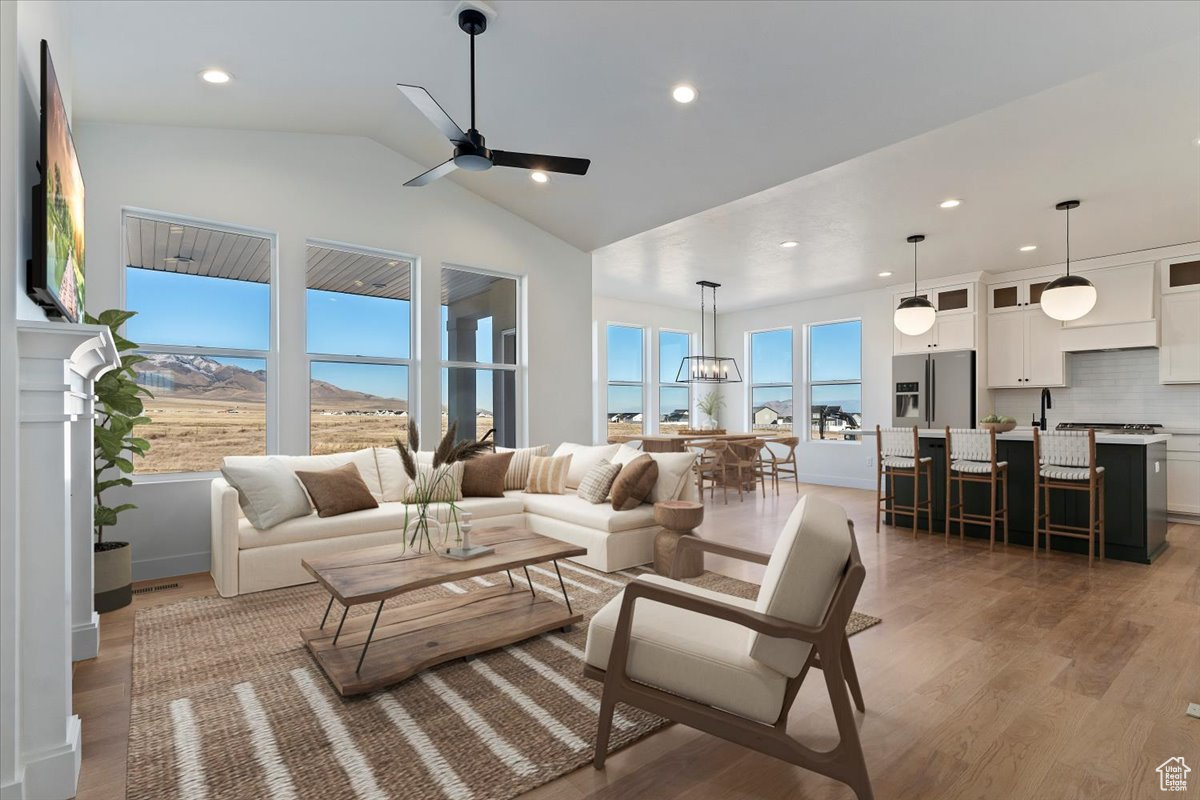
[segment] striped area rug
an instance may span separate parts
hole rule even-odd
[[[552,633],[464,662],[449,663],[380,693],[347,699],[338,696],[300,642],[297,630],[318,623],[329,596],[313,584],[228,599],[198,598],[140,611],[136,614],[131,728],[127,772],[127,800],[309,799],[446,798],[453,800],[511,798],[590,762],[601,685],[581,676],[587,620],[569,634]],[[606,574],[561,561],[573,607],[588,618],[643,569]],[[668,723],[656,716],[621,705],[613,724],[612,747],[623,747]],[[433,587],[404,596],[414,602],[506,581],[501,574]],[[742,597],[755,596],[755,585],[707,572],[691,583]],[[535,590],[561,600],[553,569],[529,567]],[[880,621],[857,613],[849,628],[854,633]],[[350,613],[369,613],[370,606],[359,606]]]

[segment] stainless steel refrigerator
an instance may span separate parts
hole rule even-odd
[[[892,370],[893,390],[893,425],[897,427],[912,427],[941,429],[947,426],[955,428],[972,428],[976,426],[975,393],[975,351],[957,351],[943,353],[894,356]]]

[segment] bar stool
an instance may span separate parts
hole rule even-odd
[[[1046,552],[1050,552],[1051,535],[1082,539],[1087,539],[1089,566],[1093,560],[1097,535],[1099,539],[1099,558],[1103,561],[1105,549],[1104,466],[1097,466],[1095,430],[1044,433],[1034,428],[1033,446],[1035,465],[1034,522],[1034,555],[1038,550],[1038,535],[1045,533]],[[1088,527],[1052,523],[1050,519],[1050,493],[1053,489],[1088,493]]]
[[[960,540],[964,539],[964,523],[989,525],[989,550],[994,549],[996,523],[998,517],[1003,517],[1003,544],[1008,545],[1008,463],[997,459],[995,430],[955,429],[946,426],[945,433],[947,460],[946,483],[946,510],[945,539],[949,541],[951,522],[958,522]],[[988,515],[965,512],[964,483],[988,484],[990,488],[990,506]],[[1001,489],[1002,505],[997,509],[997,489]],[[957,483],[958,503],[953,502],[953,490]]]
[[[916,538],[918,523],[918,509],[925,508],[931,531],[932,527],[932,458],[919,456],[918,428],[882,428],[876,425],[877,454],[877,477],[876,532],[880,531],[880,518],[884,505],[890,501],[893,517],[897,511],[911,513],[913,522],[913,537]],[[896,476],[913,478],[913,505],[900,505],[895,502],[894,480]],[[921,473],[925,473],[926,496],[924,501],[920,500]],[[887,495],[883,494],[883,479],[886,474],[888,481]]]

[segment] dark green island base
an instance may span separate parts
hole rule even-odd
[[[1166,548],[1167,513],[1166,508],[1166,442],[1149,444],[1097,444],[1097,459],[1105,469],[1106,558],[1148,564]],[[1032,440],[997,439],[998,460],[1009,462],[1010,544],[1031,546],[1034,526],[1034,470]],[[933,458],[933,514],[932,527],[923,510],[918,515],[918,526],[941,536],[945,529],[946,505],[946,466],[944,437],[921,435],[920,444],[921,455]],[[1051,491],[1051,521],[1086,527],[1088,519],[1087,494],[1078,492]],[[986,513],[989,499],[987,485],[964,485],[966,509],[969,513]],[[1052,535],[1052,549],[1087,555],[1087,541]],[[900,505],[912,505],[912,479],[896,477],[895,492]],[[888,513],[886,521],[902,529],[912,527],[912,515]],[[987,539],[987,525],[965,524],[965,536]],[[995,540],[1002,543],[1002,526],[998,521]],[[957,538],[959,525],[955,524],[950,534]]]

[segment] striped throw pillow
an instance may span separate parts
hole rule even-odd
[[[577,489],[577,496],[593,504],[605,503],[614,481],[622,469],[621,465],[611,463],[605,460],[601,460],[584,475]]]
[[[528,480],[524,490],[529,493],[552,494],[563,494],[571,459],[570,455],[556,457],[536,456],[531,457]]]
[[[513,456],[505,475],[504,486],[505,490],[524,490],[528,482],[531,460],[534,456],[547,456],[549,447],[546,445],[536,447],[516,449],[497,447],[496,452],[512,452]]]

